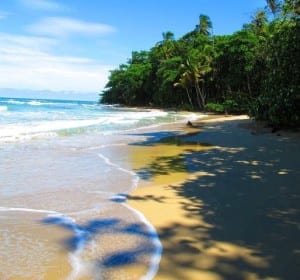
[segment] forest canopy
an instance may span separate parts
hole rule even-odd
[[[197,111],[211,111],[221,113],[244,113],[277,126],[300,126],[300,120],[300,27],[300,0],[287,0],[283,1],[267,0],[265,8],[256,12],[249,23],[245,24],[242,29],[230,35],[213,35],[213,24],[208,16],[201,14],[195,28],[177,40],[171,31],[164,32],[161,41],[155,44],[150,50],[134,51],[130,59],[116,69],[111,71],[107,85],[100,95],[100,102],[106,104],[120,104],[128,106],[145,106],[165,108],[173,108]]]

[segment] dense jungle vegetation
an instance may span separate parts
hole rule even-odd
[[[157,43],[149,51],[134,51],[130,60],[125,64],[121,64],[118,69],[111,71],[108,82],[104,90],[100,95],[100,103],[117,104],[129,106],[146,106],[166,108],[173,108],[197,111],[210,111],[222,113],[245,113],[276,126],[300,126],[300,120],[300,16],[300,0],[294,0],[276,1],[268,0],[265,8],[256,12],[249,23],[245,24],[242,29],[230,35],[213,35],[212,23],[209,17],[205,15],[200,15],[198,23],[194,29],[177,40],[171,31],[163,33],[162,41]]]

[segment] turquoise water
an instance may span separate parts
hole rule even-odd
[[[122,131],[155,125],[165,122],[171,122],[181,117],[175,113],[169,112],[169,113],[158,110],[144,110],[122,109],[116,106],[110,106],[100,105],[95,102],[85,101],[55,100],[4,98],[0,98],[0,143],[18,141],[29,140],[35,138],[50,137],[77,134],[91,133],[108,134],[119,133]]]
[[[95,102],[59,100],[0,98],[0,275],[0,279],[80,279],[85,276],[89,279],[124,279],[152,279],[158,267],[162,249],[156,231],[143,215],[126,204],[126,195],[137,187],[139,178],[133,169],[128,144],[143,138],[142,134],[150,128],[159,128],[163,124],[192,118],[194,116],[156,110],[141,110],[99,105]],[[144,267],[142,275],[127,275],[126,266],[137,264]],[[67,272],[63,275],[57,261],[65,264]],[[57,231],[68,238],[56,239]]]

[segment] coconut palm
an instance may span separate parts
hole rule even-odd
[[[264,10],[256,12],[256,13],[252,20],[251,25],[251,26],[256,34],[260,34],[264,32],[266,28],[267,24],[267,17],[265,12],[266,11],[262,11]]]
[[[175,40],[174,35],[171,31],[167,31],[162,33],[163,40],[157,43],[156,46],[161,49],[163,53],[164,59],[167,59],[171,57],[174,51],[174,42]]]
[[[270,9],[273,14],[274,16],[278,10],[280,6],[280,4],[278,0],[266,0],[268,8]]]
[[[194,108],[194,107],[191,96],[190,91],[191,86],[192,88],[192,81],[190,73],[187,71],[182,73],[178,81],[179,82],[174,83],[174,87],[179,87],[184,88],[187,94],[188,98],[190,104],[192,109]],[[185,68],[185,66],[183,63],[181,68]]]
[[[209,17],[206,15],[201,14],[199,17],[199,22],[197,26],[196,24],[196,31],[203,35],[208,36],[210,35],[210,31],[212,28],[212,23]]]
[[[170,31],[166,31],[168,32],[163,32],[162,34],[163,38],[163,42],[167,42],[175,40],[174,39],[174,34]]]
[[[198,105],[200,109],[204,109],[206,102],[206,94],[204,84],[206,75],[211,72],[212,68],[211,66],[212,58],[212,53],[211,46],[206,45],[199,49],[192,49],[188,52],[186,61],[183,65],[184,70],[181,76],[181,82],[185,83],[186,88],[193,87],[196,93],[196,98]]]
[[[285,0],[285,2],[283,8],[285,14],[293,14],[299,17],[300,15],[300,0]]]

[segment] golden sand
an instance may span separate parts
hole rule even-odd
[[[138,188],[129,195],[129,205],[141,212],[157,230],[163,247],[163,253],[156,279],[219,280],[234,279],[257,280],[300,279],[300,163],[299,134],[295,134],[280,132],[280,136],[259,129],[245,116],[210,116],[194,123],[192,127],[188,127],[184,124],[171,125],[146,133],[143,139],[126,147],[129,162],[132,168],[141,178]],[[60,245],[60,241],[66,238],[68,233],[62,229],[55,227],[40,227],[24,223],[18,231],[31,233],[31,239],[37,242],[40,235],[44,237],[40,244],[50,244],[46,249],[54,255],[45,261],[40,260],[45,268],[39,276],[42,279],[64,279],[72,272],[67,253]],[[123,267],[121,275],[113,269],[108,269],[102,279],[138,279],[148,269],[141,263],[133,263]],[[31,276],[21,275],[4,279],[16,280],[23,279],[38,279],[33,269]],[[111,236],[101,236],[101,243],[108,247],[112,244]],[[86,275],[76,279],[81,280],[93,279]],[[152,135],[162,135],[159,141]],[[13,255],[18,253],[5,252],[2,254]],[[30,253],[34,247],[23,250]],[[28,263],[30,263],[30,254],[28,254]],[[26,247],[32,243],[25,242]],[[0,274],[0,278],[8,276]],[[46,231],[39,234],[39,230]]]
[[[132,147],[132,163],[135,171],[146,170],[149,174],[141,181],[138,189],[130,195],[129,204],[143,213],[157,230],[163,246],[163,252],[159,270],[155,279],[197,279],[206,280],[239,279],[255,280],[262,279],[297,279],[300,275],[300,258],[299,249],[300,239],[299,202],[300,194],[299,185],[295,181],[300,182],[299,160],[289,164],[289,159],[297,153],[299,158],[299,151],[290,147],[299,147],[299,142],[294,141],[299,135],[290,138],[267,135],[254,136],[251,131],[240,127],[251,122],[246,116],[229,117],[225,116],[215,118],[211,116],[204,120],[195,123],[192,128],[179,127],[186,133],[167,143],[160,141],[149,145]],[[200,142],[210,137],[215,146]],[[270,217],[277,212],[277,221]],[[279,209],[286,211],[278,213]],[[275,147],[282,149],[276,151]],[[283,181],[281,176],[286,176]]]

